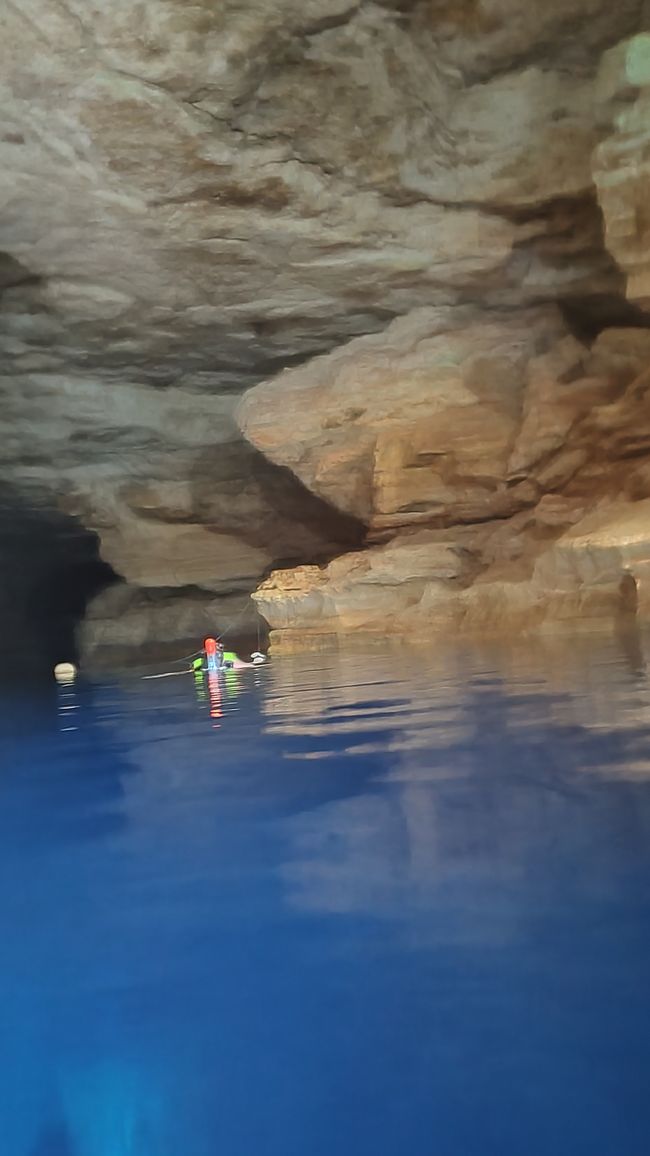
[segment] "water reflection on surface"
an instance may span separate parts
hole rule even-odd
[[[144,682],[135,677],[38,696],[17,689],[0,700],[0,914],[3,926],[0,1133],[8,1156],[288,1156],[337,1152],[389,1156],[405,1150],[448,1156],[563,1152],[646,1156],[648,1131],[650,902],[650,696],[644,639],[628,635],[604,642],[586,637],[519,647],[453,647],[281,659],[262,669],[233,672],[216,686],[191,678]]]

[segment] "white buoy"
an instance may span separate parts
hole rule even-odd
[[[56,664],[54,668],[54,676],[57,682],[71,682],[75,679],[77,672],[76,666],[73,663],[65,662]]]

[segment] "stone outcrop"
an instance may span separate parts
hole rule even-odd
[[[605,136],[596,151],[594,161],[594,175],[605,220],[607,246],[627,275],[627,296],[650,312],[650,211],[648,199],[650,184],[650,32],[619,44],[606,54],[599,74],[596,95]]]
[[[0,399],[1,479],[54,526],[62,516],[99,535],[102,557],[125,582],[99,598],[88,620],[85,644],[182,637],[230,615],[269,572],[303,563],[338,567],[363,546],[393,551],[406,533],[443,533],[465,560],[458,575],[433,578],[471,590],[492,564],[515,565],[522,519],[536,509],[546,538],[561,534],[563,516],[548,495],[591,506],[620,499],[614,449],[637,438],[627,414],[616,434],[606,425],[639,363],[588,369],[570,364],[603,355],[598,333],[642,326],[647,300],[647,7],[642,0],[551,0],[535,6],[519,0],[228,0],[223,4],[112,0],[7,0],[0,18]],[[635,500],[645,497],[641,458],[634,458]],[[490,546],[491,534],[464,528],[491,525],[502,546]],[[266,397],[282,398],[283,413],[270,415]],[[601,440],[611,443],[606,470],[599,455]],[[590,407],[604,424],[588,430]]]
[[[272,575],[253,595],[272,628],[276,649],[326,645],[334,638],[402,635],[417,641],[437,633],[526,634],[532,631],[574,628],[605,619],[616,621],[638,614],[650,619],[650,499],[631,506],[623,502],[607,504],[568,527],[550,548],[540,550],[539,535],[542,519],[531,519],[529,550],[517,559],[518,565],[494,564],[484,567],[483,540],[420,531],[397,538],[385,545],[345,556],[323,568],[305,567]],[[563,511],[561,520],[564,526],[574,517],[574,508]]]
[[[357,632],[416,635],[434,630],[529,630],[567,621],[650,611],[650,329],[605,330],[589,348],[569,334],[553,310],[535,310],[512,319],[454,315],[451,327],[434,310],[400,320],[381,336],[360,339],[301,370],[291,370],[245,396],[239,414],[245,432],[273,461],[286,463],[317,493],[365,518],[370,530],[367,549],[337,558],[326,567],[305,566],[271,575],[254,596],[279,645],[293,646]],[[296,422],[279,423],[278,414],[296,413]],[[348,396],[359,403],[353,415],[344,408]]]

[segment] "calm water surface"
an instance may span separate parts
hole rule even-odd
[[[133,675],[63,691],[4,690],[0,702],[0,1156],[588,1156],[647,1156],[650,1143],[650,689],[641,642],[582,640],[559,646],[278,659],[266,668],[231,676],[211,691],[187,677],[145,682]]]

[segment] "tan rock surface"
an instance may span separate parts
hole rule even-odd
[[[437,518],[446,522],[473,521],[509,512],[517,500],[506,489],[508,459],[518,426],[529,362],[567,334],[555,309],[526,311],[506,317],[469,310],[420,310],[396,321],[380,336],[362,338],[302,368],[287,371],[271,382],[254,388],[243,399],[236,416],[246,437],[271,460],[291,468],[304,484],[337,507],[366,520],[374,529]]]
[[[631,611],[650,616],[647,574],[650,566],[650,331],[606,330],[590,348],[562,332],[548,314],[527,315],[526,339],[513,346],[517,330],[488,318],[445,335],[445,356],[424,356],[432,377],[415,374],[412,350],[387,353],[389,334],[360,340],[303,370],[293,370],[246,396],[240,414],[250,437],[249,421],[276,461],[289,445],[289,463],[316,490],[321,484],[319,436],[327,463],[333,460],[330,416],[346,394],[364,398],[363,424],[368,428],[381,421],[386,439],[393,433],[381,386],[391,400],[411,389],[410,406],[400,406],[399,451],[389,458],[376,452],[369,458],[370,524],[385,530],[386,471],[392,467],[395,491],[410,484],[403,446],[418,452],[427,434],[426,415],[441,424],[446,452],[430,455],[418,470],[419,519],[430,529],[408,530],[413,508],[402,508],[390,526],[395,536],[389,543],[344,556],[327,566],[277,572],[258,588],[254,599],[273,631],[274,645],[290,649],[310,638],[321,643],[356,632],[372,635],[417,634],[453,630],[527,632],[570,620],[614,619]],[[327,476],[328,496],[343,505],[356,499],[359,487],[347,464]],[[441,460],[460,453],[464,468],[451,473],[444,516],[440,516]],[[292,407],[303,416],[287,444],[272,417]],[[490,497],[482,506],[468,507],[468,480],[478,475]],[[495,409],[505,424],[500,454],[487,454]],[[468,379],[477,397],[465,410],[456,404]],[[474,419],[473,438],[466,435],[459,412]],[[451,397],[453,423],[445,426],[445,401]],[[319,391],[317,405],[304,401],[313,387]],[[395,345],[406,323],[392,326]],[[449,395],[444,392],[449,373],[456,375]],[[412,414],[411,428],[406,430],[403,414]]]
[[[352,636],[404,636],[425,638],[436,633],[523,634],[608,619],[614,622],[631,613],[650,619],[650,500],[633,505],[613,504],[577,522],[539,555],[531,574],[518,574],[516,567],[490,567],[469,584],[477,559],[468,548],[463,562],[463,550],[456,541],[442,547],[436,538],[422,534],[416,548],[408,537],[397,538],[389,545],[346,556],[344,568],[334,563],[324,569],[309,566],[293,572],[278,572],[260,586],[253,598],[271,627],[274,648],[280,650],[317,642],[323,645]],[[414,567],[413,558],[416,549],[421,565]],[[446,557],[458,563],[445,565]]]

